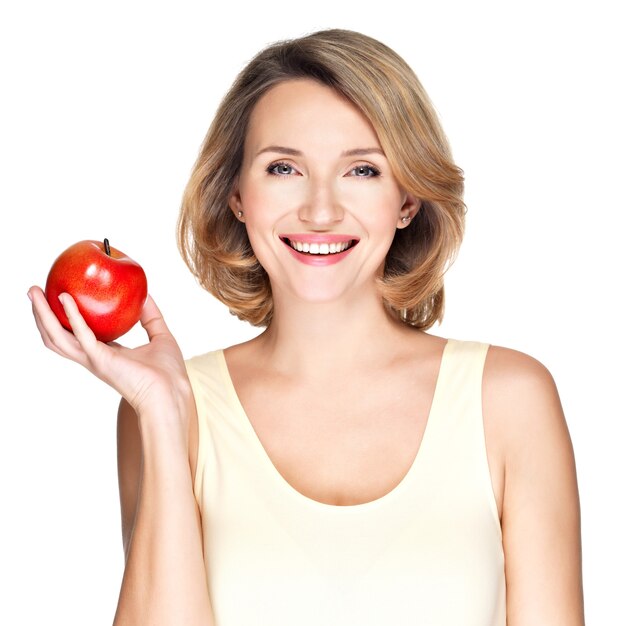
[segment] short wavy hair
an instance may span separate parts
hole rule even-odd
[[[184,260],[201,285],[226,305],[233,314],[255,326],[267,326],[272,319],[273,301],[269,277],[252,250],[244,225],[233,216],[228,201],[242,163],[245,137],[251,112],[261,96],[278,83],[292,79],[310,78],[331,87],[351,101],[372,124],[398,184],[422,203],[410,226],[397,230],[386,258],[383,276],[378,279],[378,287],[387,310],[396,318],[423,331],[443,319],[444,305],[443,276],[456,257],[464,233],[463,171],[453,163],[448,143],[431,102],[414,72],[400,56],[386,45],[364,34],[344,29],[325,29],[302,37],[275,43],[262,50],[244,67],[221,102],[203,143],[184,193],[177,225],[178,246]]]

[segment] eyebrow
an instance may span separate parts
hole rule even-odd
[[[286,154],[293,156],[301,156],[303,155],[302,151],[295,149],[283,146],[272,145],[262,149],[256,154],[255,158],[261,154],[267,152],[274,152]],[[369,148],[359,148],[343,151],[340,156],[344,157],[347,156],[362,156],[373,153],[377,153],[383,156],[385,156],[383,151],[379,148],[375,147]]]

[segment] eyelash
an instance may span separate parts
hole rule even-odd
[[[273,176],[283,177],[284,176],[288,176],[288,174],[279,174],[272,170],[280,166],[285,166],[294,169],[290,164],[285,162],[279,161],[270,164],[266,169],[267,173]],[[370,176],[356,176],[356,178],[372,178],[380,176],[380,171],[375,167],[368,164],[362,164],[354,166],[351,171],[360,168],[364,168],[369,169],[372,175]]]

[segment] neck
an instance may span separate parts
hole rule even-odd
[[[258,338],[261,351],[273,368],[309,381],[330,379],[383,363],[393,357],[394,352],[405,342],[408,335],[415,336],[415,330],[396,320],[387,311],[379,295],[371,289],[357,294],[352,293],[350,297],[327,303],[312,303],[275,295],[273,319],[269,327]]]

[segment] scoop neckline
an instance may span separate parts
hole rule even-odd
[[[397,498],[405,490],[420,466],[427,452],[434,427],[438,407],[441,402],[442,391],[445,366],[448,360],[453,340],[448,337],[442,351],[439,364],[435,386],[425,426],[417,452],[404,476],[391,490],[379,497],[366,502],[348,505],[338,505],[319,501],[303,494],[290,483],[279,471],[264,447],[249,418],[238,395],[226,361],[224,349],[220,349],[216,351],[219,361],[220,369],[235,410],[263,463],[268,469],[268,473],[279,488],[288,493],[291,497],[307,506],[323,511],[333,512],[337,514],[348,514],[367,510],[376,509]]]

